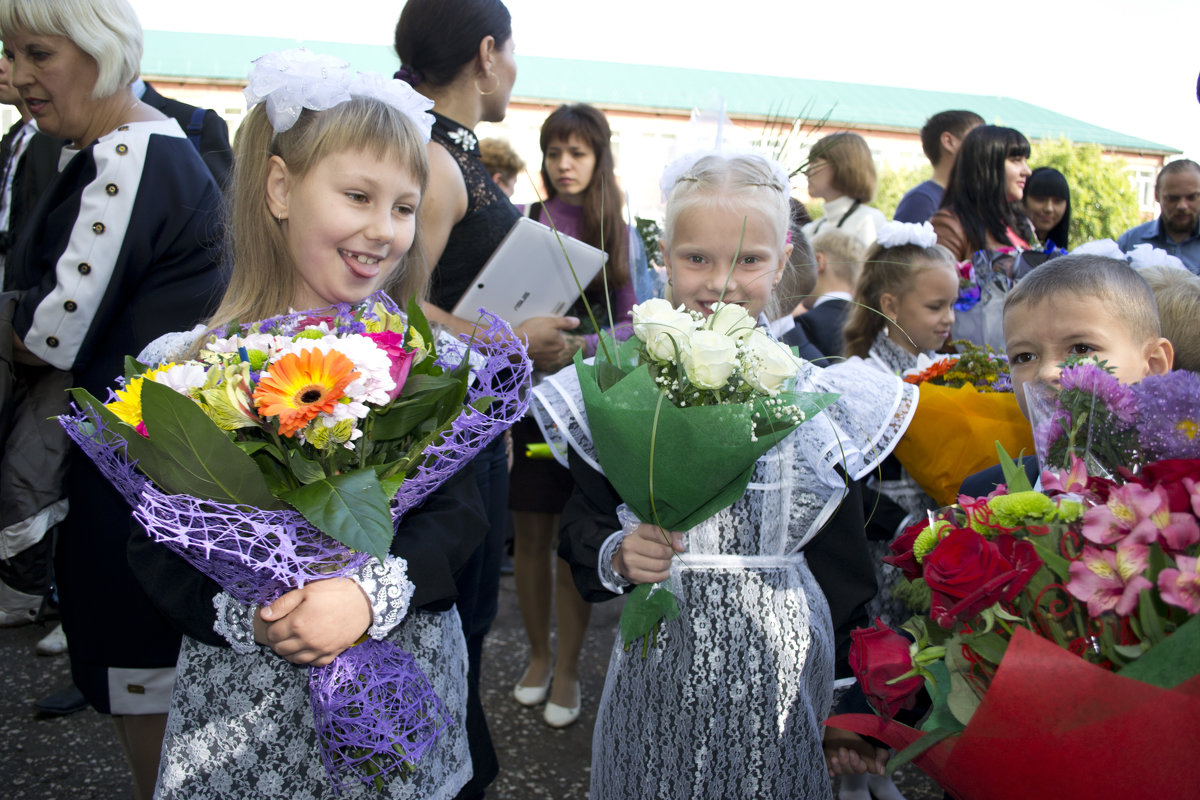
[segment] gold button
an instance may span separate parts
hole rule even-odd
[[[78,307],[74,301],[69,300],[64,303],[64,309],[68,312],[72,312],[76,311]]]
[[[123,144],[118,144],[115,148],[116,152],[121,155],[127,154],[128,150],[128,146],[122,143]]]
[[[58,347],[60,343],[57,337],[50,336],[46,338],[46,343],[49,347],[54,348]]]
[[[105,225],[101,222],[95,222],[92,227],[93,232],[97,234],[103,234],[105,231]]]
[[[117,195],[119,191],[118,186],[114,183],[110,183],[106,185],[106,192],[109,196],[113,196]]]
[[[77,269],[81,275],[86,275],[90,274],[92,268],[89,263],[83,262],[78,265]]]

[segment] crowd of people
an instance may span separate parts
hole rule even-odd
[[[902,796],[882,771],[889,752],[862,738],[822,730],[829,713],[864,706],[848,679],[849,632],[874,617],[901,618],[890,588],[897,574],[879,561],[891,539],[936,504],[890,452],[912,422],[919,393],[899,376],[962,339],[1008,354],[1019,403],[1024,382],[1052,382],[1067,354],[1103,357],[1128,381],[1178,368],[1200,370],[1200,165],[1182,158],[1164,166],[1154,188],[1162,213],[1106,246],[1071,255],[1071,176],[1030,161],[1027,137],[961,109],[934,114],[920,132],[933,177],[908,191],[891,221],[871,205],[877,177],[868,143],[854,132],[833,132],[812,144],[804,174],[824,213],[811,221],[782,167],[764,156],[715,152],[681,159],[664,172],[665,212],[659,249],[647,252],[618,191],[613,134],[602,111],[578,102],[554,109],[540,130],[542,201],[520,208],[509,200],[525,162],[505,141],[477,139],[476,126],[504,119],[517,72],[510,14],[500,0],[406,0],[395,28],[396,76],[326,91],[333,71],[296,50],[258,60],[253,69],[307,81],[302,92],[253,104],[233,143],[219,115],[162,97],[140,77],[142,28],[126,0],[0,0],[0,99],[21,113],[0,144],[1,405],[0,627],[29,624],[56,610],[62,621],[37,646],[41,655],[68,654],[74,683],[39,700],[40,712],[67,715],[88,705],[112,717],[139,798],[330,797],[301,677],[367,636],[397,642],[416,657],[456,722],[408,776],[387,778],[383,797],[482,798],[500,770],[479,694],[484,639],[495,616],[502,565],[511,555],[529,662],[511,691],[514,703],[540,707],[547,727],[569,727],[581,716],[579,662],[592,604],[671,577],[683,611],[648,654],[614,644],[594,734],[591,798],[829,798],[834,775],[846,800]],[[242,607],[210,580],[140,532],[125,502],[52,419],[68,410],[68,386],[104,397],[129,356],[157,365],[185,355],[219,325],[391,294],[402,309],[414,297],[433,325],[469,337],[478,324],[452,310],[522,215],[605,250],[607,263],[565,315],[529,318],[514,329],[534,366],[533,411],[397,525],[388,561],[346,578],[312,582],[259,609]],[[718,302],[735,303],[800,354],[799,385],[841,395],[827,426],[805,425],[759,460],[746,495],[690,531],[665,531],[631,514],[593,459],[573,358],[596,356],[601,336],[629,338],[631,308],[656,296],[708,317]],[[545,446],[551,416],[580,432],[565,466]],[[1145,307],[1128,325],[1100,325],[1133,296]],[[1125,256],[1145,244],[1161,251],[1144,270]],[[980,495],[995,487],[995,475],[962,476]],[[986,289],[968,309],[958,302],[968,281]]]

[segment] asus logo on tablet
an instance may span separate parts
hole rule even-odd
[[[528,298],[530,296],[530,292],[526,291],[516,303],[513,307],[514,311],[515,310],[519,309]]]

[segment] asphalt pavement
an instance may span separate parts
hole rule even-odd
[[[0,630],[0,737],[0,797],[4,800],[129,800],[133,797],[124,760],[110,720],[90,709],[65,717],[38,717],[32,708],[36,699],[64,686],[70,680],[66,657],[35,657],[34,644],[50,629],[33,626]],[[483,684],[485,708],[501,764],[501,774],[488,792],[489,800],[584,800],[588,786],[592,727],[620,611],[620,601],[596,605],[585,644],[581,670],[583,712],[579,721],[568,729],[554,730],[543,724],[540,708],[521,708],[509,693],[525,667],[526,645],[511,576],[502,579],[499,614],[485,645]],[[942,793],[914,769],[902,770],[898,782],[909,800],[940,800]]]

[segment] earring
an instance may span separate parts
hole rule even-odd
[[[488,91],[484,91],[479,88],[478,78],[475,83],[475,87],[481,96],[489,96],[495,93],[499,86],[500,80],[497,74],[490,75],[495,79],[495,85]]]

